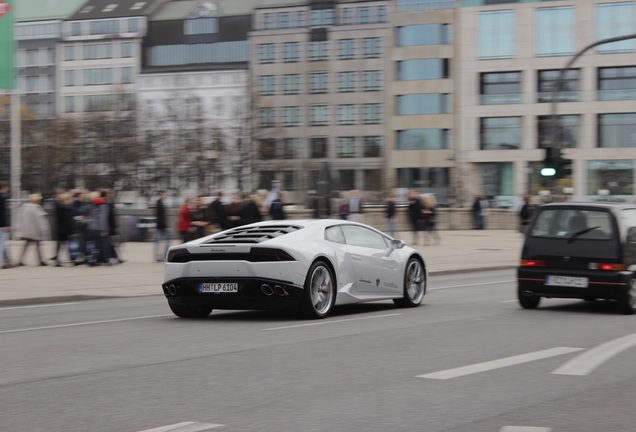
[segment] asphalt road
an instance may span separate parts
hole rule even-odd
[[[83,301],[75,303],[0,308],[0,428],[1,432],[74,431],[109,432],[168,431],[284,431],[567,432],[633,432],[636,428],[632,391],[636,381],[636,317],[616,314],[611,303],[547,300],[535,311],[521,310],[516,303],[513,270],[434,276],[421,308],[397,310],[390,301],[336,308],[334,316],[322,321],[302,321],[286,315],[265,312],[215,311],[205,320],[182,320],[171,315],[163,296]]]

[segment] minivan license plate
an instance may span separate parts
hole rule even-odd
[[[588,279],[584,277],[558,276],[551,275],[547,275],[545,284],[549,286],[577,287],[582,288],[586,288],[588,285]]]
[[[238,293],[238,283],[201,283],[199,287],[199,293]]]

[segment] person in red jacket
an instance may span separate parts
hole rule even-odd
[[[184,243],[189,241],[189,230],[191,221],[190,213],[191,215],[191,207],[190,209],[191,197],[186,197],[183,204],[181,206],[178,211],[177,220],[177,224],[176,228],[183,242]]]

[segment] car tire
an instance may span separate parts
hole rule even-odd
[[[335,303],[336,281],[330,268],[324,261],[319,260],[313,263],[308,272],[304,286],[304,294],[299,309],[301,316],[308,319],[322,319],[326,317],[330,314]]]
[[[535,294],[528,295],[524,294],[524,290],[519,287],[518,290],[518,300],[521,307],[525,309],[536,309],[541,301],[541,297]]]
[[[630,315],[636,313],[636,278],[631,278],[626,285],[625,289],[617,300],[617,309],[621,314]]]
[[[181,318],[204,318],[210,315],[213,309],[211,306],[205,306],[201,305],[195,306],[190,306],[178,305],[170,303],[169,302],[169,306],[172,312],[177,316]]]
[[[408,262],[406,268],[404,278],[403,297],[399,298],[393,300],[396,306],[401,307],[416,307],[420,305],[426,292],[427,285],[426,272],[421,261],[416,258],[411,257]]]

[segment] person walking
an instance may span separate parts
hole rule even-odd
[[[484,228],[484,224],[482,211],[481,198],[479,195],[476,195],[473,202],[471,209],[473,217],[474,229],[481,230]]]
[[[411,191],[409,194],[409,202],[408,209],[409,221],[412,229],[413,239],[413,244],[419,244],[419,232],[422,227],[422,215],[423,206],[417,191]]]
[[[240,219],[240,225],[245,225],[253,223],[262,221],[262,214],[260,210],[259,206],[256,200],[256,196],[245,193],[244,196],[244,200],[242,204],[242,209]]]
[[[423,210],[422,209],[425,233],[424,244],[441,243],[441,240],[439,234],[436,229],[436,220],[437,214],[436,210],[437,202],[435,195],[429,194],[424,197]]]
[[[183,202],[178,211],[176,227],[179,234],[179,236],[183,243],[189,242],[190,238],[189,233],[191,218],[190,219],[191,211],[190,205],[191,201],[191,197],[186,197]]]
[[[154,246],[154,256],[157,263],[165,260],[170,245],[169,232],[167,221],[166,210],[164,202],[167,196],[167,191],[161,190],[157,199],[155,208],[156,228]],[[161,248],[161,242],[165,243],[163,248]],[[163,255],[159,255],[162,250],[163,249]]]
[[[526,229],[533,214],[535,209],[535,207],[530,198],[527,194],[523,198],[523,203],[518,213],[519,217],[519,230],[521,233],[525,233]]]
[[[12,267],[8,251],[8,245],[11,228],[6,195],[9,190],[8,183],[2,181],[0,184],[0,268],[5,269]]]
[[[351,191],[351,195],[349,201],[349,215],[348,219],[360,223],[364,223],[363,203],[360,190],[356,189]]]
[[[206,228],[209,224],[209,218],[207,214],[207,207],[203,201],[203,197],[199,195],[195,199],[194,205],[192,209],[190,215],[190,232],[193,233],[193,239],[204,237]]]
[[[228,226],[228,218],[226,209],[222,199],[223,199],[223,192],[219,191],[215,200],[211,203],[209,208],[210,218],[215,220],[218,225],[220,230],[225,230]]]
[[[396,208],[395,197],[391,194],[387,196],[385,213],[386,217],[386,226],[387,232],[392,236],[390,237],[395,237],[395,233],[396,223],[395,219],[396,215]]]
[[[108,205],[106,199],[106,191],[94,192],[92,195],[87,232],[88,241],[92,244],[92,247],[88,247],[89,256],[88,263],[91,266],[95,266],[98,264],[110,265],[110,244],[109,240],[110,230],[108,219]]]
[[[124,260],[122,259],[120,246],[121,244],[121,238],[118,233],[118,220],[116,212],[115,193],[111,188],[106,191],[106,198],[108,209],[108,215],[109,235],[106,241],[109,248],[109,257],[115,259],[120,264],[124,263]]]
[[[28,195],[27,202],[22,206],[21,225],[21,237],[25,242],[18,265],[24,267],[26,254],[29,245],[34,244],[36,250],[38,261],[40,266],[47,266],[46,262],[44,262],[42,253],[40,249],[40,242],[47,240],[50,234],[50,229],[47,218],[47,214],[41,205],[43,197],[38,193]]]
[[[282,191],[278,192],[277,196],[271,203],[269,209],[269,213],[272,220],[286,220],[286,214],[284,208],[285,202],[284,204],[283,198],[284,196]]]
[[[73,261],[73,257],[71,255],[70,242],[74,229],[73,210],[71,206],[72,202],[72,196],[68,193],[62,193],[57,196],[57,201],[55,209],[56,213],[56,220],[55,220],[57,236],[56,247],[56,252],[54,258],[56,268],[62,266],[61,253],[63,249],[63,246],[66,246],[68,252],[69,261]]]

